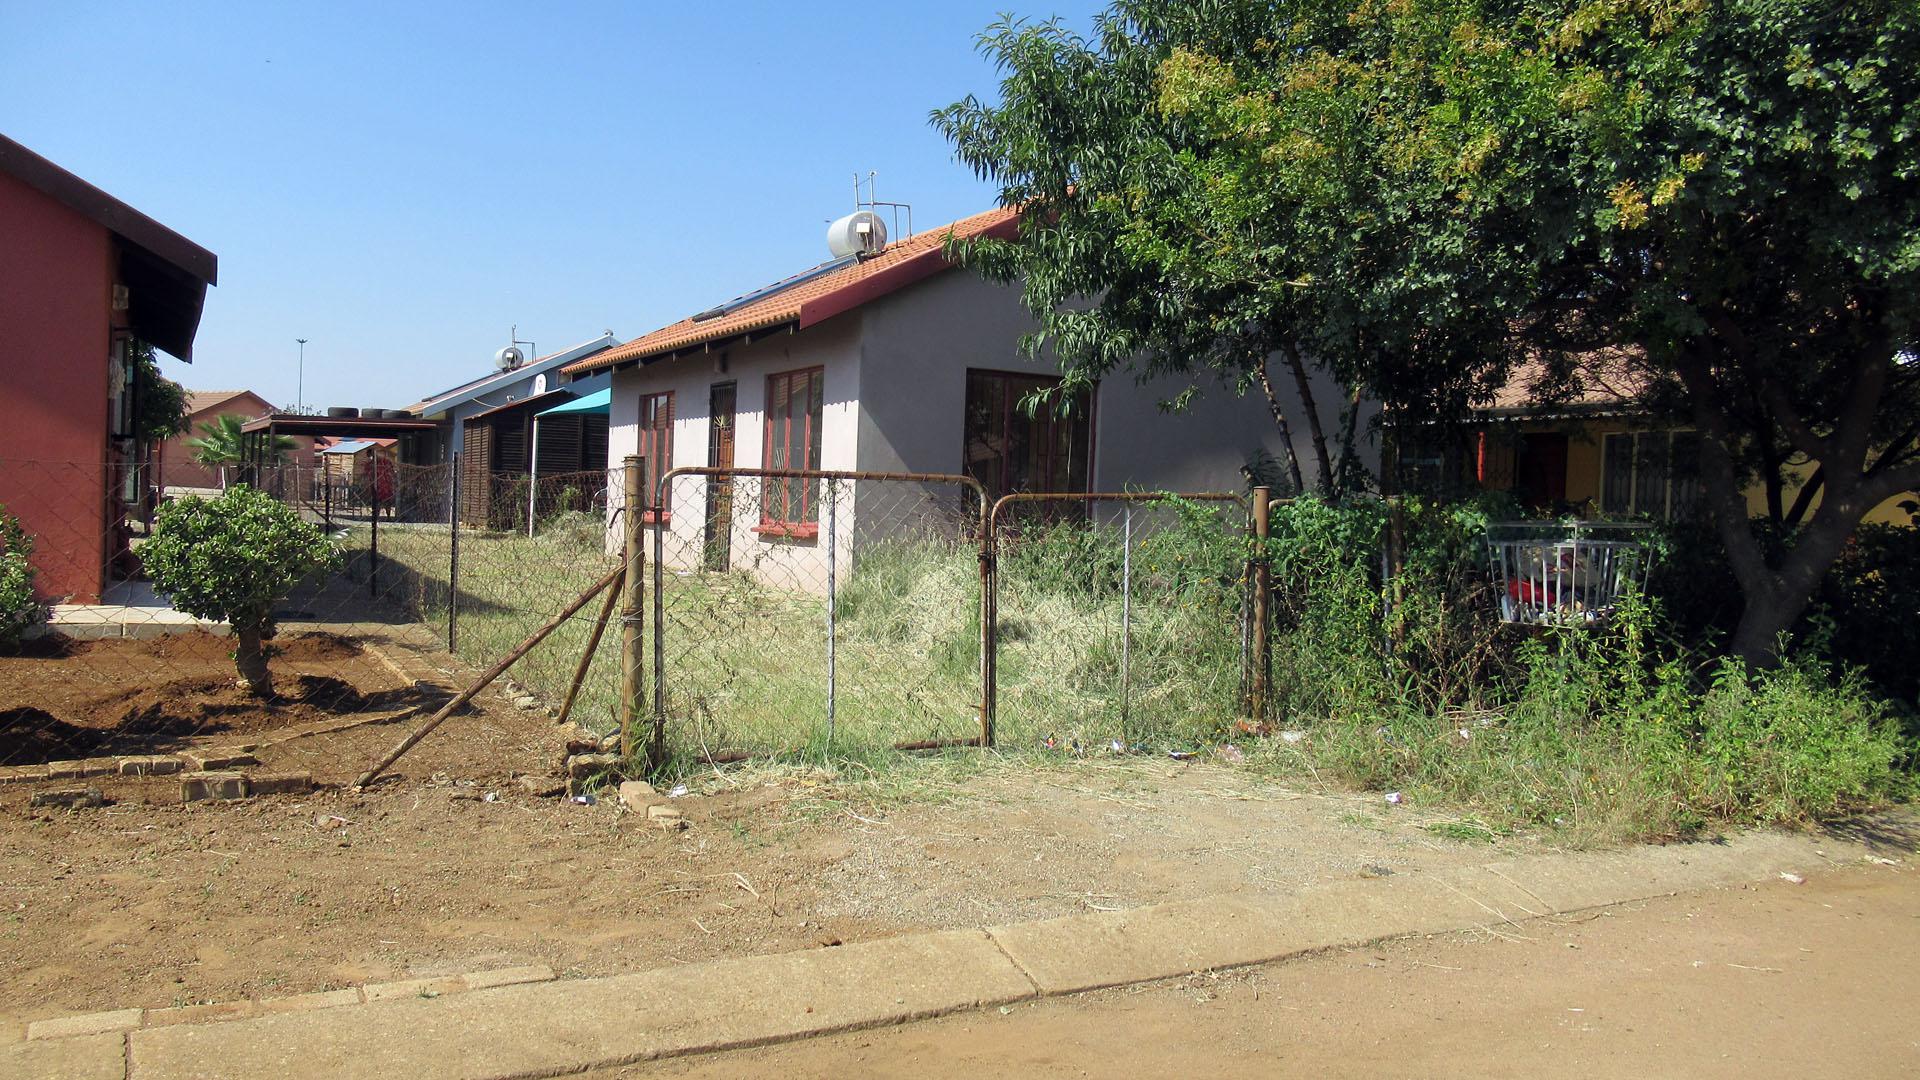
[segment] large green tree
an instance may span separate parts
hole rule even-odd
[[[981,41],[1003,72],[998,101],[964,100],[934,114],[963,161],[999,184],[1006,203],[1030,207],[1019,242],[978,241],[959,252],[992,277],[1018,281],[1042,324],[1027,346],[1054,352],[1072,384],[1126,368],[1269,392],[1277,362],[1304,396],[1313,367],[1382,404],[1390,427],[1461,416],[1530,355],[1549,362],[1548,395],[1599,349],[1640,368],[1648,407],[1701,430],[1707,502],[1746,600],[1733,648],[1764,662],[1862,516],[1883,498],[1918,485],[1914,327],[1920,289],[1920,149],[1916,149],[1920,9],[1909,1],[1807,3],[1760,0],[1199,0],[1123,0],[1084,39],[1056,23],[1000,22]],[[1754,479],[1768,484],[1792,543],[1762,545],[1741,492]],[[1338,483],[1320,410],[1309,405],[1315,484]],[[1784,507],[1791,465],[1818,460],[1817,493]]]

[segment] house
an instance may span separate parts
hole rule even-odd
[[[1462,481],[1482,489],[1511,492],[1522,505],[1541,511],[1574,514],[1584,518],[1680,520],[1701,512],[1701,488],[1697,471],[1700,434],[1688,427],[1658,420],[1640,401],[1647,381],[1631,353],[1616,348],[1583,355],[1574,366],[1571,386],[1546,388],[1544,364],[1523,364],[1466,426],[1467,445],[1445,446],[1426,439],[1424,448],[1401,453],[1401,467],[1411,486],[1459,490]],[[1914,492],[1884,501],[1865,517],[1867,522],[1912,525]],[[1816,463],[1789,465],[1786,500],[1791,503]],[[1750,513],[1760,517],[1768,513],[1766,485],[1757,481],[1745,492]],[[1818,492],[1809,495],[1809,510],[1818,505]]]
[[[222,487],[218,467],[201,464],[194,459],[195,452],[189,441],[201,437],[203,427],[213,423],[223,416],[235,416],[247,421],[274,412],[274,406],[259,395],[249,390],[222,390],[218,391],[187,391],[188,431],[167,439],[156,451],[155,469],[162,493],[179,490],[212,490]],[[312,466],[312,439],[300,439],[292,457]]]
[[[461,522],[481,528],[520,529],[572,501],[581,503],[568,508],[585,509],[580,492],[599,493],[605,489],[609,422],[607,408],[570,408],[586,400],[568,389],[557,389],[527,396],[465,418],[461,462]],[[604,387],[589,398],[598,403],[609,391]],[[608,382],[605,376],[584,381],[583,385]],[[575,494],[567,499],[561,497],[570,488]]]
[[[1247,462],[1279,450],[1277,428],[1263,403],[1227,392],[1202,393],[1183,413],[1161,409],[1184,382],[1145,384],[1119,375],[1056,409],[1032,415],[1017,406],[1028,392],[1057,383],[1057,366],[1021,355],[1019,337],[1036,326],[1017,290],[953,268],[943,249],[946,237],[1014,236],[1017,212],[992,210],[858,255],[841,256],[567,367],[575,377],[611,372],[609,464],[635,453],[645,457],[649,491],[675,465],[958,474],[974,477],[994,497],[1016,491],[1245,490]],[[757,500],[758,522],[750,529],[728,528],[730,550],[708,564],[789,567],[789,578],[820,580],[803,568],[822,559],[818,492],[812,484],[769,485]],[[708,524],[727,512],[735,493],[727,484],[674,484],[660,505],[682,550],[701,550]],[[853,519],[880,512],[888,494],[870,489],[837,522],[836,539],[852,541],[859,531]]]
[[[501,350],[496,359],[498,371],[437,393],[409,406],[404,411],[410,416],[439,423],[440,429],[432,460],[440,462],[452,461],[454,453],[466,450],[466,422],[469,418],[560,389],[564,385],[575,394],[589,394],[604,388],[609,380],[604,376],[575,379],[563,371],[568,365],[584,361],[619,344],[610,330],[599,337],[531,360],[523,360],[516,345]],[[509,457],[508,462],[523,473],[528,468],[526,451]]]
[[[152,446],[137,428],[146,371],[129,350],[137,340],[190,363],[207,288],[217,281],[215,254],[9,138],[0,135],[0,315],[8,358],[0,363],[0,501],[35,538],[36,585],[44,597],[96,603],[117,566],[130,570],[128,515],[143,516],[155,485],[148,469]]]

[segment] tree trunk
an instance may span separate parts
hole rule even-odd
[[[235,659],[240,685],[256,697],[271,698],[274,694],[261,627],[234,625],[232,632],[236,644]]]
[[[1326,439],[1324,434],[1315,396],[1312,391],[1307,370],[1298,350],[1290,341],[1283,346],[1284,354],[1294,377],[1296,388],[1309,425],[1309,430],[1319,472],[1318,486],[1322,493],[1330,492],[1333,482],[1332,468]]]
[[[1293,489],[1290,494],[1299,494],[1305,491],[1298,459],[1295,453],[1289,424],[1285,416],[1283,408],[1273,388],[1268,374],[1266,360],[1262,356],[1255,370],[1258,381],[1263,391],[1282,440],[1289,477]]]

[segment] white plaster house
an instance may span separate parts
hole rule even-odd
[[[1263,400],[1210,386],[1185,412],[1167,413],[1159,405],[1184,384],[1140,385],[1126,374],[1109,378],[1068,417],[1028,417],[1007,405],[1058,370],[1020,355],[1018,340],[1035,325],[1017,290],[952,267],[942,251],[947,234],[1014,236],[1016,212],[996,209],[889,244],[876,254],[833,261],[567,366],[575,378],[612,370],[609,469],[631,454],[646,455],[649,488],[671,466],[783,467],[973,475],[995,496],[1014,490],[1122,491],[1127,490],[1244,491],[1243,467],[1259,452],[1280,457],[1280,437]],[[757,527],[732,530],[730,565],[749,565],[802,583],[824,581],[818,503],[785,513],[759,499]],[[842,499],[835,517],[841,571],[861,538],[881,531],[875,516],[898,517],[903,500],[883,485],[859,485],[855,504]],[[667,554],[698,552],[713,498],[705,482],[677,482],[666,506],[675,539]],[[1304,441],[1302,418],[1293,417],[1295,439]],[[939,503],[958,509],[958,495],[948,494]]]

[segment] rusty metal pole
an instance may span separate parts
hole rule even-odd
[[[1271,491],[1266,485],[1253,488],[1252,515],[1253,535],[1252,570],[1253,589],[1252,606],[1252,666],[1249,711],[1255,724],[1265,722],[1268,705],[1270,670],[1270,565],[1267,547],[1270,531]]]
[[[644,571],[643,522],[645,505],[644,480],[644,458],[628,454],[623,460],[624,574],[622,592],[620,747],[623,758],[630,758],[633,752],[633,727],[640,710],[640,696],[644,670],[642,659],[643,636],[641,619],[644,611]]]

